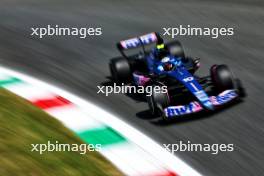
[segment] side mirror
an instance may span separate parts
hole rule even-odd
[[[195,58],[194,61],[194,66],[197,70],[200,66],[200,58]]]

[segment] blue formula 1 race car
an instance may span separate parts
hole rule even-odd
[[[195,73],[200,66],[200,59],[196,59],[185,56],[183,48],[179,41],[173,41],[165,43],[158,33],[153,32],[142,36],[122,41],[117,44],[117,47],[123,56],[112,59],[109,64],[111,76],[116,83],[120,83],[133,84],[137,86],[142,86],[161,87],[166,86],[166,91],[152,91],[151,96],[146,96],[150,111],[153,115],[157,115],[162,117],[166,120],[175,118],[176,117],[205,110],[209,111],[213,111],[219,107],[239,99],[245,96],[245,92],[239,79],[233,77],[233,75],[227,65],[213,65],[210,70],[210,76],[200,77],[195,74]],[[125,51],[140,47],[144,50],[137,54],[127,55]],[[151,44],[155,44],[149,51],[145,48]]]

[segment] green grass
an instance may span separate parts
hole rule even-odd
[[[63,144],[79,144],[83,143],[77,136],[66,128],[58,121],[39,109],[33,106],[25,100],[12,94],[6,90],[0,89],[0,176],[14,176],[18,175],[35,176],[65,176],[83,176],[83,175],[87,176],[122,175],[117,169],[97,152],[88,152],[84,155],[79,154],[79,152],[46,152],[41,155],[37,152],[31,152],[32,147],[31,144],[43,143],[47,144],[47,141],[51,141],[54,143],[58,141]]]

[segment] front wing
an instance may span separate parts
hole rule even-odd
[[[164,109],[165,116],[168,118],[174,117],[176,116],[180,116],[193,113],[199,112],[205,109],[205,108],[201,106],[201,105],[198,101],[194,101],[186,105],[170,106]],[[231,89],[233,90],[226,90],[222,92],[216,96],[210,96],[209,98],[211,102],[215,107],[223,105],[233,100],[239,96],[236,91],[236,90]]]

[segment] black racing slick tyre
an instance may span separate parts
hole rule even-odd
[[[131,81],[132,77],[131,68],[130,70],[130,65],[127,59],[121,57],[112,59],[111,60],[109,64],[111,75],[112,79],[117,83],[129,83]]]
[[[234,78],[232,73],[228,67],[229,66],[223,65],[213,65],[211,68],[210,72],[211,72],[210,74],[212,82],[217,91],[219,92],[230,89],[234,89]]]
[[[239,97],[244,98],[248,95],[247,94],[245,88],[244,88],[242,83],[240,79],[235,79],[235,89],[236,89],[239,96]]]
[[[165,108],[169,106],[170,102],[169,96],[168,93],[160,92],[158,92],[152,91],[152,95],[146,97],[148,103],[149,109],[152,115],[156,116],[160,116],[164,117],[163,110]],[[151,87],[157,86],[159,85],[154,85]],[[161,86],[160,89],[161,91]]]
[[[185,57],[185,55],[184,50],[180,42],[178,41],[174,41],[167,43],[167,46],[171,55],[178,57],[181,57],[183,60]]]

